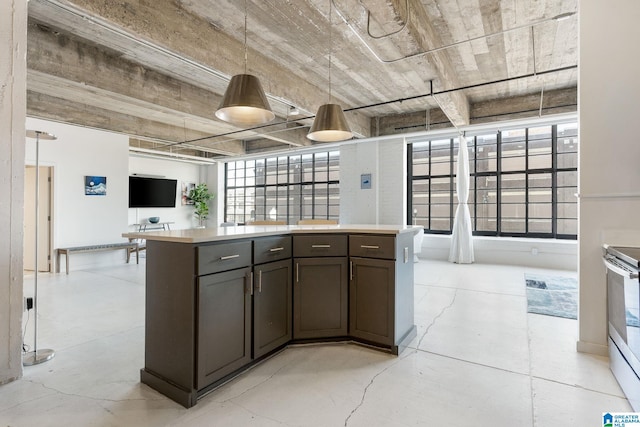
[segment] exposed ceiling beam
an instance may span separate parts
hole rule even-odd
[[[244,68],[244,45],[242,40],[237,40],[218,30],[208,22],[195,15],[187,13],[174,2],[115,2],[108,0],[30,0],[29,11],[31,16],[118,52],[122,52],[123,56],[168,75],[185,80],[218,94],[224,93],[229,76],[242,72]],[[326,102],[326,90],[313,85],[303,78],[291,72],[276,59],[248,47],[250,60],[246,71],[259,77],[267,93],[287,102],[272,106],[278,116],[285,117],[290,104],[299,106],[314,113],[318,106]],[[370,118],[356,111],[348,116],[353,131],[360,136],[369,136]]]

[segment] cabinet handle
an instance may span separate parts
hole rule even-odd
[[[220,260],[227,260],[237,258],[241,255],[238,254],[233,255],[225,256],[220,257]]]
[[[361,245],[361,248],[370,249],[379,249],[379,246],[375,245]]]
[[[277,248],[272,248],[268,251],[273,252],[278,252],[284,250],[284,247],[275,247]]]
[[[253,293],[253,272],[251,272],[249,273],[250,281],[250,294],[252,297]]]
[[[261,294],[262,284],[262,270],[259,270],[258,276],[258,292],[260,292]]]
[[[296,283],[299,283],[299,263],[296,263]]]
[[[312,244],[311,247],[314,248],[329,248],[332,246],[328,244]]]
[[[350,276],[350,281],[354,280],[353,279],[353,263],[354,262],[350,261],[349,266],[350,274],[349,272]]]

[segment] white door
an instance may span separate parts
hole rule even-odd
[[[39,212],[38,225],[38,271],[49,272],[51,270],[51,182],[52,168],[41,166],[39,176],[40,181],[38,207]],[[26,166],[25,175],[24,246],[24,269],[33,271],[35,259],[35,185],[36,170],[35,166]]]

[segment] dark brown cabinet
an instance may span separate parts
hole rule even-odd
[[[327,257],[323,258],[295,258],[294,300],[294,329],[293,338],[298,339],[347,336],[348,327],[348,286],[347,275],[348,265],[346,257]]]
[[[394,316],[394,291],[395,261],[351,257],[350,303],[350,335],[371,342],[389,346],[393,344]]]
[[[254,358],[257,358],[285,344],[291,340],[292,334],[291,307],[292,283],[291,259],[288,259],[255,266],[254,271],[253,302],[253,327],[254,335],[253,344]]]
[[[383,235],[349,235],[350,270],[349,321],[349,334],[354,338],[374,344],[390,347],[393,353],[397,354],[415,337],[416,331],[413,322],[414,311],[413,302],[413,240],[411,234],[405,233],[394,237]]]
[[[397,355],[415,335],[413,320],[413,234],[409,232],[353,235],[346,232],[310,231],[262,236],[240,234],[236,237],[213,238],[209,241],[147,239],[145,326],[145,366],[141,371],[141,381],[187,407],[195,406],[198,398],[258,361],[292,341],[320,341],[350,339],[387,348]]]
[[[347,261],[348,249],[348,235],[314,234],[312,235],[294,235],[293,240],[294,272],[294,303],[293,308],[294,326],[293,339],[303,339],[337,337],[346,336],[348,331],[348,265]]]
[[[251,361],[251,297],[249,289],[249,279],[250,267],[204,276],[198,278],[197,337],[197,379],[196,388],[200,389],[220,379],[245,365]]]

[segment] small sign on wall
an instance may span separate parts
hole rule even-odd
[[[371,174],[361,174],[361,189],[371,189]]]

